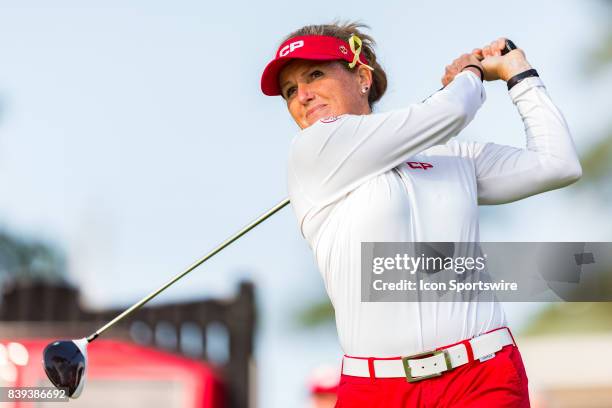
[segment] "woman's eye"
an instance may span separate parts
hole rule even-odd
[[[296,87],[291,87],[287,89],[286,94],[286,99],[290,98],[295,92]]]
[[[316,70],[314,71],[309,75],[313,78],[316,78],[322,76],[323,74],[320,70]]]

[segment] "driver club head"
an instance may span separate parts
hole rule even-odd
[[[43,352],[43,367],[50,381],[58,388],[65,388],[69,397],[74,399],[78,398],[84,387],[86,377],[87,365],[87,346],[88,342],[86,338],[75,340],[64,340],[56,341],[47,345]]]

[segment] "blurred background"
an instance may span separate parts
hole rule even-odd
[[[301,26],[340,19],[359,20],[369,25],[378,45],[379,58],[389,77],[389,90],[376,109],[385,112],[423,99],[439,88],[445,65],[461,54],[505,35],[524,49],[570,126],[583,166],[584,178],[570,187],[501,206],[481,207],[481,241],[612,241],[612,133],[610,93],[612,89],[612,0],[513,1],[512,5],[476,2],[418,2],[319,1],[284,3],[261,2],[131,1],[0,1],[0,282],[3,296],[0,311],[0,385],[49,385],[40,366],[40,350],[52,339],[83,337],[171,278],[231,234],[286,196],[286,163],[289,144],[297,129],[280,98],[264,97],[259,88],[260,74],[285,35]],[[91,345],[90,380],[77,406],[109,406],[177,406],[286,407],[333,406],[334,379],[342,354],[335,332],[333,313],[308,246],[301,236],[291,208],[285,209],[152,301],[150,306]],[[612,306],[608,303],[506,303],[508,319],[524,356],[534,407],[612,407],[612,357],[603,351],[612,349]],[[486,83],[487,102],[460,138],[525,147],[523,126],[503,83]]]

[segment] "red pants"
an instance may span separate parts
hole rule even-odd
[[[528,380],[519,350],[513,345],[507,345],[497,352],[494,358],[481,362],[477,360],[443,373],[441,376],[410,383],[404,378],[370,378],[341,375],[336,408],[396,408],[415,407],[434,408],[451,407],[455,408],[494,407],[499,408],[504,407],[521,408],[530,407],[528,391]]]

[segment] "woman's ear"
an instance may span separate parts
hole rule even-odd
[[[358,82],[359,80],[360,89],[366,88],[369,89],[371,88],[373,79],[372,72],[370,69],[360,64],[358,64],[357,68]]]

